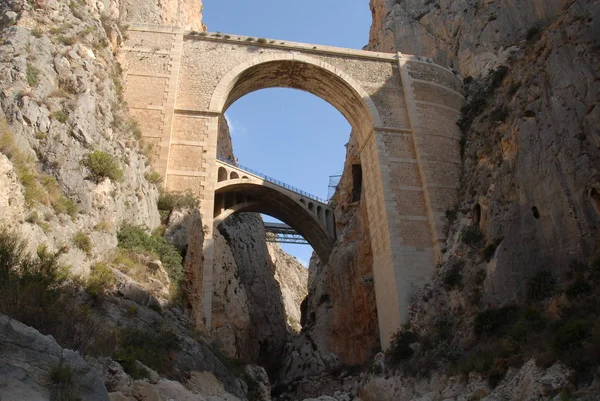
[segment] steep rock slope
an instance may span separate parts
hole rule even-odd
[[[116,245],[116,231],[123,221],[155,228],[160,223],[156,207],[157,189],[144,176],[151,171],[136,138],[136,126],[129,118],[126,110],[121,103],[122,84],[118,65],[115,61],[106,32],[119,32],[117,22],[107,19],[101,24],[98,9],[50,0],[40,3],[12,2],[2,8],[4,17],[3,42],[0,50],[2,75],[0,105],[2,152],[8,156],[23,188],[24,208],[16,205],[1,215],[6,224],[18,226],[32,241],[32,247],[45,242],[53,250],[62,249],[64,262],[72,265],[75,273],[85,273],[88,260],[98,258]],[[116,163],[98,177],[84,163],[95,151]],[[87,238],[85,246],[70,246],[76,235]],[[112,179],[103,177],[115,173]]]
[[[275,243],[267,243],[268,251],[275,268],[275,277],[281,289],[286,317],[288,326],[295,332],[301,331],[301,305],[307,294],[308,269],[298,262],[296,258],[283,251],[279,245]]]
[[[485,287],[489,301],[495,302],[524,297],[524,282],[537,271],[549,268],[559,275],[565,272],[573,258],[586,262],[598,249],[600,165],[600,110],[598,94],[600,90],[597,38],[600,34],[600,2],[591,0],[510,2],[506,1],[475,2],[463,1],[375,1],[370,2],[374,13],[370,45],[373,50],[394,50],[432,57],[437,62],[453,65],[464,77],[473,76],[462,126],[464,133],[464,173],[462,193],[458,208],[458,223],[464,217],[471,218],[482,230],[488,243],[500,244],[493,260],[486,267],[489,274]]]
[[[225,238],[235,261],[240,282],[245,288],[248,300],[248,309],[250,317],[250,324],[247,329],[250,340],[244,348],[240,350],[240,357],[245,360],[254,361],[261,365],[266,367],[274,373],[279,365],[282,352],[287,339],[286,319],[280,287],[275,278],[275,266],[271,260],[264,236],[264,230],[256,229],[262,226],[260,215],[250,214],[240,214],[232,216],[220,225],[219,231]]]

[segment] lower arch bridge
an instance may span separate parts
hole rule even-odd
[[[236,163],[220,157],[217,161],[218,172],[215,190],[214,215],[214,226],[215,230],[226,218],[237,212],[253,212],[267,214],[284,222],[287,226],[276,227],[269,223],[265,224],[268,235],[285,228],[287,234],[297,233],[305,239],[313,248],[322,261],[327,262],[333,247],[336,236],[333,208],[329,206],[325,200]]]

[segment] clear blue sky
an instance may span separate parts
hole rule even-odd
[[[339,174],[342,170],[345,154],[345,145],[348,141],[351,128],[347,121],[337,110],[321,99],[308,93],[292,89],[277,88],[253,92],[236,101],[225,114],[230,125],[234,151],[240,163],[323,198],[327,197],[329,175]],[[301,1],[275,0],[204,0],[204,21],[209,31],[351,48],[360,49],[367,43],[371,17],[367,0],[307,0]],[[309,261],[312,251],[309,246],[281,245],[284,249],[304,263]]]

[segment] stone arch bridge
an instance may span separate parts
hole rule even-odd
[[[207,329],[211,328],[213,241],[214,224],[226,215],[221,213],[227,209],[265,211],[283,217],[283,221],[311,238],[320,257],[326,259],[334,237],[326,238],[333,222],[328,220],[301,227],[285,203],[250,202],[268,197],[266,191],[283,196],[268,184],[258,185],[230,178],[236,167],[219,165],[217,158],[217,140],[219,125],[227,108],[240,97],[262,88],[285,87],[307,91],[327,101],[343,114],[352,126],[359,145],[363,182],[363,198],[366,204],[374,263],[373,267],[381,342],[384,349],[388,347],[391,334],[407,319],[411,291],[427,282],[433,274],[444,243],[445,212],[456,203],[461,163],[458,128],[455,123],[464,100],[461,94],[462,80],[450,70],[418,57],[401,54],[388,54],[217,33],[197,33],[174,27],[131,24],[123,49],[123,63],[126,73],[126,99],[132,113],[140,123],[145,141],[154,145],[153,168],[164,176],[167,190],[192,190],[200,200],[200,210],[205,228],[203,283],[203,318]],[[228,179],[219,181],[219,167],[228,170]],[[331,210],[320,203],[321,211]]]

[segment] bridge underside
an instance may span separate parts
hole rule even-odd
[[[327,262],[332,251],[335,239],[330,236],[316,219],[310,214],[308,210],[298,205],[296,201],[285,194],[269,187],[249,183],[239,182],[244,180],[235,180],[239,183],[229,185],[217,190],[215,194],[214,222],[215,228],[232,214],[240,212],[252,212],[266,214],[282,221],[291,227],[304,238],[313,248],[322,261]]]

